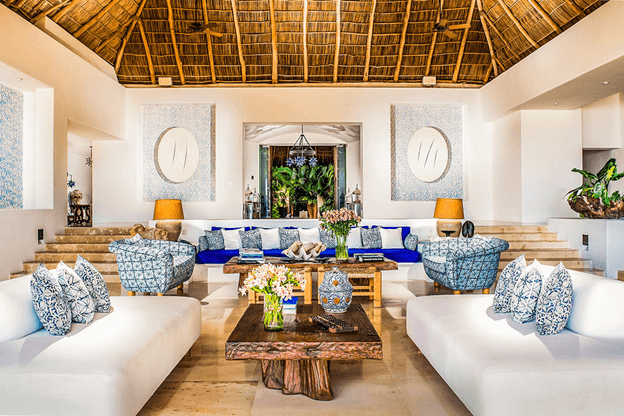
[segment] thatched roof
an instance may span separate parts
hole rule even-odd
[[[442,0],[441,15],[439,0],[50,0],[4,0],[6,5],[33,22],[47,15],[116,68],[119,83],[126,85],[156,85],[159,77],[172,77],[174,85],[202,85],[233,83],[264,84],[323,83],[420,83],[424,75],[437,76],[437,83],[481,85],[503,72],[599,7],[605,0]],[[447,26],[470,24],[470,28],[453,30],[454,38],[435,32],[434,27],[439,20],[448,20]],[[194,21],[213,24],[207,33],[190,33]],[[219,32],[222,36],[211,35],[209,31]]]

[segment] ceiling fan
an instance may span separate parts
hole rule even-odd
[[[445,19],[441,19],[443,20],[438,20],[435,24],[433,29],[436,33],[440,33],[452,39],[458,38],[458,35],[452,32],[455,30],[466,29],[470,28],[470,23],[461,24],[453,25],[447,25],[448,21]],[[442,12],[442,0],[440,0],[439,4],[439,8],[438,19],[440,19]]]
[[[201,20],[201,16],[199,8],[199,2],[202,0],[196,0],[195,5],[195,15],[196,19],[189,24],[188,31],[187,33],[194,34],[206,34],[219,37],[223,36],[223,34],[217,31],[218,25],[214,23],[210,23],[204,24]]]

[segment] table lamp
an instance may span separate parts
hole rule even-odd
[[[180,220],[184,219],[184,215],[181,200],[177,199],[159,199],[155,201],[153,220],[157,220],[156,228],[162,229],[168,232],[168,240],[173,241],[177,241],[180,235],[182,229],[182,225]]]
[[[463,207],[463,203],[462,199],[442,198],[437,198],[433,217],[439,219],[436,226],[437,232],[440,237],[459,237],[462,224],[460,220],[464,218]]]

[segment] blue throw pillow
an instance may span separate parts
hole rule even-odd
[[[261,235],[259,229],[253,229],[248,231],[239,231],[240,236],[241,240],[241,244],[243,249],[257,249],[262,250],[262,240]]]
[[[211,231],[205,230],[205,235],[207,242],[208,246],[208,250],[225,250],[225,243],[222,231],[220,230],[213,230]]]
[[[111,304],[110,297],[105,280],[99,271],[89,262],[81,256],[78,255],[74,268],[74,270],[83,281],[93,300],[96,313],[109,313],[111,309]]]
[[[72,318],[71,310],[63,295],[63,292],[55,276],[41,263],[36,271],[32,274],[30,284],[33,305],[39,319],[44,327],[51,335],[60,336],[67,334],[71,330]]]
[[[63,290],[64,296],[68,303],[72,314],[72,322],[84,324],[88,324],[93,320],[95,313],[95,305],[84,283],[74,270],[70,268],[61,260],[55,270],[56,276],[60,285]]]
[[[566,325],[573,305],[573,288],[571,276],[561,262],[550,274],[538,299],[536,310],[536,329],[542,335],[554,335],[562,331]]]
[[[206,237],[206,235],[200,235],[198,239],[198,247],[199,252],[209,250],[209,246],[208,241]]]
[[[419,240],[417,235],[413,234],[409,234],[405,237],[404,242],[404,247],[409,250],[416,251],[418,246],[418,242]]]
[[[367,229],[369,228],[361,228],[361,234],[362,244],[363,248],[368,249],[381,249],[383,245],[382,243],[381,234],[378,227]]]
[[[498,314],[511,312],[511,301],[514,285],[516,281],[527,267],[524,255],[521,256],[510,262],[504,269],[499,276],[494,295],[493,304],[494,312]]]
[[[289,248],[295,242],[300,240],[299,233],[297,229],[292,229],[281,227],[279,228],[280,250],[285,250]]]
[[[332,231],[323,229],[322,227],[319,227],[320,237],[322,243],[325,244],[327,249],[331,249],[336,247],[337,242],[335,237]]]
[[[511,300],[511,310],[512,318],[515,322],[522,323],[530,322],[534,320],[537,303],[542,287],[543,275],[538,269],[539,263],[535,260],[531,266],[527,267],[521,275],[517,279],[514,284]]]

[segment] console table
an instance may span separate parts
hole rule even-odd
[[[91,226],[91,204],[70,204],[70,213],[68,216],[68,226],[73,226],[86,227]]]

